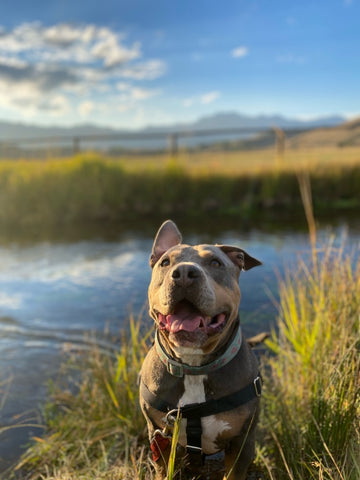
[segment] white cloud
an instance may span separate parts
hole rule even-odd
[[[78,111],[81,116],[86,117],[94,110],[94,103],[91,101],[85,101],[81,103],[80,104],[78,107]]]
[[[59,93],[57,94],[50,94],[41,90],[32,80],[22,80],[17,83],[15,89],[11,82],[4,79],[0,76],[0,103],[2,108],[5,108],[11,111],[21,111],[23,116],[32,117],[40,112],[44,114],[50,113],[55,116],[66,114],[70,109],[70,103],[66,96]]]
[[[52,114],[57,116],[62,115],[69,111],[70,107],[70,104],[67,98],[63,95],[58,94],[60,95],[50,96],[41,99],[37,104],[37,108],[44,111],[50,111]]]
[[[8,56],[1,56],[0,54],[0,67],[2,66],[6,66],[9,68],[23,68],[27,66],[27,63],[21,59]]]
[[[241,46],[234,48],[231,52],[231,56],[235,58],[241,58],[247,56],[249,51],[248,52],[248,48],[245,46]]]
[[[158,92],[154,90],[145,89],[137,87],[133,87],[131,90],[131,95],[133,99],[138,100],[144,100],[154,96],[155,94],[156,96]]]
[[[160,77],[165,74],[166,70],[166,65],[163,61],[159,60],[149,60],[149,61],[130,66],[121,70],[120,75],[125,78],[133,79],[138,80],[153,80]]]
[[[355,111],[349,112],[351,111],[347,111],[343,113],[343,114],[347,120],[351,120],[356,119],[360,117],[360,111]]]
[[[102,60],[105,67],[112,67],[132,60],[141,57],[141,44],[137,42],[130,46],[124,46],[124,35],[115,32],[110,29],[93,25],[77,26],[70,24],[57,24],[50,27],[45,27],[37,23],[25,23],[19,26],[12,31],[0,34],[0,51],[16,53],[26,53],[28,58],[36,61],[43,60],[71,61],[81,63],[93,63],[98,60]]]
[[[123,64],[140,57],[141,55],[141,46],[140,42],[136,42],[129,48],[125,47],[120,43],[117,35],[113,33],[109,32],[104,38],[97,42],[96,42],[91,51],[91,54],[96,58],[103,60],[106,67],[112,67]]]
[[[187,108],[189,108],[195,105],[195,106],[200,104],[205,105],[209,104],[217,100],[221,95],[222,94],[218,91],[212,91],[203,94],[191,97],[185,98],[182,102],[183,106]]]
[[[69,46],[73,44],[78,41],[87,44],[98,38],[96,26],[90,25],[83,27],[77,27],[73,25],[69,24],[58,24],[44,29],[44,39],[48,42],[60,46]]]
[[[216,91],[212,91],[202,95],[200,99],[200,100],[202,104],[209,104],[213,102],[219,98],[220,96],[220,92]]]
[[[131,85],[129,83],[125,82],[118,82],[116,85],[117,89],[120,91],[126,91],[130,89],[131,87]]]
[[[21,296],[16,294],[11,294],[9,295],[5,293],[0,293],[0,306],[4,308],[7,308],[15,310],[20,308],[23,302]]]
[[[128,100],[145,100],[159,94],[159,90],[146,89],[138,87],[135,87],[128,83],[124,82],[118,82],[116,86],[119,91],[122,92],[122,98]]]
[[[109,28],[92,25],[76,25],[68,23],[61,23],[50,26],[44,26],[37,22],[21,24],[9,31],[0,26],[0,92],[1,106],[21,113],[25,110],[33,115],[36,111],[56,115],[69,110],[73,102],[74,94],[86,96],[77,108],[79,114],[85,116],[96,109],[95,103],[104,101],[112,103],[112,98],[117,96],[122,79],[127,78],[129,87],[124,91],[133,103],[155,96],[159,91],[132,84],[129,82],[147,82],[161,77],[166,71],[166,65],[161,59],[144,59],[140,42],[127,42],[125,35]]]
[[[193,98],[188,98],[183,100],[183,106],[188,108],[189,107],[193,106],[194,102],[195,104],[195,99]]]

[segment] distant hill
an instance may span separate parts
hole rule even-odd
[[[230,112],[226,113],[220,113],[207,117],[200,118],[193,126],[200,129],[205,128],[218,128],[219,124],[223,128],[263,128],[278,127],[286,129],[297,128],[312,128],[320,126],[324,126],[337,125],[345,121],[344,117],[338,116],[320,117],[314,120],[306,121],[286,117],[279,115],[268,115],[250,116]]]
[[[284,117],[279,115],[268,115],[250,116],[234,112],[221,112],[209,116],[203,117],[193,122],[152,127],[151,126],[135,131],[128,129],[119,129],[108,127],[103,127],[92,124],[85,124],[68,127],[50,126],[40,126],[22,123],[13,123],[4,121],[0,121],[0,140],[21,139],[43,137],[68,136],[85,136],[108,135],[133,132],[138,134],[156,132],[169,132],[229,128],[269,128],[275,126],[283,128],[299,128],[304,129],[322,126],[332,126],[341,124],[346,120],[340,116],[335,116],[321,117],[315,120],[307,121],[301,121],[297,119]]]
[[[252,116],[234,112],[220,112],[209,116],[205,116],[200,118],[194,122],[163,126],[151,127],[144,128],[144,131],[178,131],[216,129],[256,128],[263,129],[274,127],[278,127],[286,129],[297,128],[302,129],[315,128],[321,126],[332,126],[342,124],[346,118],[339,115],[320,117],[309,121],[286,117],[279,115],[262,115]]]
[[[312,130],[296,135],[289,139],[287,143],[290,148],[302,148],[325,147],[337,147],[360,146],[360,118],[346,122],[336,126],[325,128],[320,128]]]
[[[89,124],[68,127],[48,126],[40,126],[21,123],[13,123],[2,121],[0,121],[0,140],[22,139],[29,138],[55,137],[60,136],[74,136],[85,135],[83,136],[115,134],[120,131],[118,130],[107,127],[100,127],[95,125]]]

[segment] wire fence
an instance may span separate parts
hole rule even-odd
[[[278,127],[265,128],[226,128],[174,131],[153,131],[137,133],[128,132],[124,133],[96,135],[70,135],[17,138],[0,141],[0,159],[19,158],[47,158],[73,155],[83,151],[96,151],[115,156],[167,153],[174,156],[181,150],[198,151],[217,148],[220,150],[255,149],[274,146],[278,156],[283,155],[285,150],[285,140],[295,135],[305,132],[312,129],[297,128],[283,129]]]

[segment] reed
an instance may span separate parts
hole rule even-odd
[[[148,348],[149,333],[144,336],[140,329],[140,322],[131,318],[129,326],[130,333],[122,335],[120,349],[105,351],[94,343],[90,351],[67,364],[63,373],[64,385],[59,384],[52,388],[51,398],[44,413],[47,427],[45,435],[40,438],[34,438],[34,443],[25,453],[16,468],[20,478],[33,479],[109,479],[139,480],[152,478],[151,467],[144,444],[145,432],[145,422],[138,406],[137,379],[142,362]],[[78,380],[69,385],[69,378]]]
[[[360,329],[359,321],[360,305],[360,261],[351,255],[346,255],[343,248],[335,248],[331,242],[308,261],[299,260],[295,273],[288,273],[285,280],[280,283],[280,314],[277,326],[267,344],[275,355],[267,359],[265,367],[268,371],[263,406],[262,426],[267,434],[267,461],[270,457],[273,462],[263,461],[274,479],[302,479],[355,480],[359,478],[360,462]]]
[[[174,480],[177,472],[176,467],[177,464],[176,459],[177,445],[180,432],[181,420],[180,414],[180,410],[178,410],[176,419],[174,425],[171,444],[171,449],[168,464],[167,480]]]
[[[258,214],[262,216],[267,212],[275,214],[301,212],[302,203],[297,186],[297,174],[298,170],[307,172],[312,183],[314,204],[317,214],[338,210],[354,210],[359,207],[360,160],[341,163],[341,157],[335,162],[316,161],[312,163],[310,153],[303,152],[301,158],[287,156],[279,167],[268,152],[244,153],[224,158],[220,154],[195,157],[181,156],[177,159],[160,158],[144,160],[130,159],[121,161],[102,157],[94,154],[79,155],[69,159],[46,161],[1,161],[0,166],[0,226],[34,227],[74,225],[89,222],[118,222],[122,220],[185,215],[189,218],[200,218],[205,215],[251,218]]]
[[[315,256],[299,260],[296,270],[290,270],[280,284],[279,322],[267,345],[274,354],[262,359],[265,384],[260,427],[262,440],[258,445],[258,462],[271,480],[305,479],[344,480],[358,480],[360,469],[360,335],[359,317],[360,307],[360,260],[330,243]],[[148,444],[144,430],[145,424],[137,402],[137,375],[147,350],[150,333],[144,335],[140,327],[141,322],[131,318],[128,337],[123,333],[120,346],[105,352],[95,344],[86,357],[78,357],[67,367],[66,378],[77,378],[73,386],[59,384],[53,388],[52,397],[45,412],[47,429],[43,438],[34,438],[34,443],[24,455],[16,470],[20,477],[29,480],[131,479],[150,480],[155,477],[148,455]],[[169,463],[169,476],[175,476],[175,447]]]
[[[235,189],[228,190],[229,185],[238,185],[243,181],[251,192],[250,203],[260,198],[270,199],[274,192],[292,196],[298,179],[311,236],[312,249],[309,257],[300,259],[280,282],[279,316],[277,326],[267,344],[273,355],[264,359],[265,384],[261,425],[263,440],[259,445],[257,462],[261,464],[271,480],[358,480],[360,472],[360,269],[359,251],[352,255],[345,253],[345,247],[335,248],[333,240],[320,249],[317,244],[313,204],[322,188],[331,196],[323,176],[311,178],[312,196],[310,189],[310,171],[249,178],[205,177],[204,184],[196,177],[189,176],[177,164],[170,164],[161,175],[148,172],[158,188],[150,191],[160,206],[164,191],[158,190],[170,181],[170,190],[165,190],[166,201],[177,203],[179,193],[187,208],[195,198],[200,206],[199,184],[211,189],[212,201],[218,197],[236,200]],[[24,471],[24,478],[54,480],[90,478],[151,480],[154,473],[144,451],[141,432],[145,425],[138,408],[136,378],[147,349],[146,339],[140,333],[140,323],[130,322],[130,339],[123,336],[119,352],[103,352],[97,346],[80,366],[80,380],[75,389],[55,389],[45,414],[49,432],[27,451],[16,470]],[[82,181],[77,169],[85,169],[87,186],[94,186],[107,168],[92,159],[89,164],[70,165],[70,176]],[[169,466],[169,479],[175,475],[175,435]],[[136,181],[132,184],[128,177],[125,188],[133,189],[131,198],[137,198]],[[111,165],[112,177],[125,174],[120,167]],[[346,171],[353,181],[360,172],[356,166],[354,171]],[[185,203],[183,191],[189,191],[190,204]],[[115,186],[112,195],[116,196]]]

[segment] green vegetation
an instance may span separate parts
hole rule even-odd
[[[291,273],[281,282],[278,327],[267,344],[274,354],[262,359],[265,382],[257,461],[269,480],[323,479],[328,480],[358,480],[360,473],[360,318],[360,260],[329,244],[323,251],[314,251],[312,260],[299,262],[296,273]],[[146,353],[149,334],[144,339],[138,323],[130,320],[130,338],[123,336],[120,347],[105,352],[95,345],[91,353],[71,363],[65,376],[80,377],[75,389],[56,385],[45,413],[47,429],[43,438],[37,438],[20,463],[24,478],[33,480],[150,479],[154,478],[149,459],[144,420],[138,408],[136,378],[143,358]]]
[[[345,256],[342,250],[333,248],[331,243],[325,250],[314,255],[311,266],[303,262],[299,263],[297,272],[289,274],[281,284],[280,293],[280,315],[278,321],[278,330],[267,344],[276,355],[264,361],[264,369],[270,368],[269,378],[266,382],[262,427],[268,436],[265,446],[268,457],[265,461],[268,465],[274,479],[326,479],[357,480],[360,476],[360,262],[349,256]]]
[[[70,159],[42,161],[4,161],[0,163],[0,226],[21,227],[50,225],[63,226],[82,223],[115,222],[137,218],[163,218],[167,216],[186,216],[190,218],[199,218],[205,214],[221,217],[233,217],[241,215],[242,219],[267,212],[279,215],[301,211],[301,199],[298,192],[296,175],[297,171],[309,171],[313,191],[314,207],[317,215],[336,210],[354,210],[360,207],[358,188],[360,181],[360,150],[321,150],[303,152],[289,151],[284,159],[275,159],[271,150],[251,152],[225,153],[181,154],[176,160],[166,157],[132,158],[127,161],[102,158],[96,154],[79,155]]]
[[[140,323],[130,319],[129,335],[123,333],[120,348],[105,351],[94,344],[90,351],[74,357],[65,365],[62,377],[63,382],[52,387],[51,400],[44,411],[47,433],[43,438],[36,437],[33,445],[24,455],[16,470],[26,467],[26,478],[37,480],[41,478],[62,480],[69,479],[104,479],[108,480],[150,478],[150,465],[144,443],[145,436],[145,421],[138,406],[137,377],[146,352],[149,333],[145,336],[140,330]]]
[[[292,151],[292,165],[276,162],[266,151],[261,158],[259,152],[227,157],[229,163],[210,163],[210,157],[192,157],[192,164],[186,156],[170,162],[165,158],[153,158],[151,166],[136,158],[130,165],[91,156],[51,162],[7,162],[0,164],[0,224],[35,225],[44,222],[56,222],[61,225],[77,221],[110,221],[135,216],[157,215],[161,217],[179,214],[194,216],[206,213],[234,215],[265,209],[302,209],[303,201],[311,235],[312,258],[300,261],[281,283],[278,323],[267,346],[273,353],[262,359],[265,382],[257,461],[269,480],[358,480],[360,473],[360,257],[347,255],[331,243],[321,251],[316,250],[316,231],[312,208],[345,208],[359,206],[360,163],[357,150],[340,165],[333,152],[319,150],[309,165],[309,157],[302,163]],[[151,333],[140,332],[140,323],[130,319],[129,337],[124,334],[119,345],[106,352],[95,344],[91,351],[73,358],[62,377],[67,380],[53,386],[50,401],[44,413],[46,428],[43,438],[34,438],[34,443],[24,455],[15,472],[7,472],[6,480],[15,476],[28,480],[131,480],[150,480],[155,477],[149,460],[144,420],[138,407],[137,378]],[[168,468],[171,477],[173,464]]]

